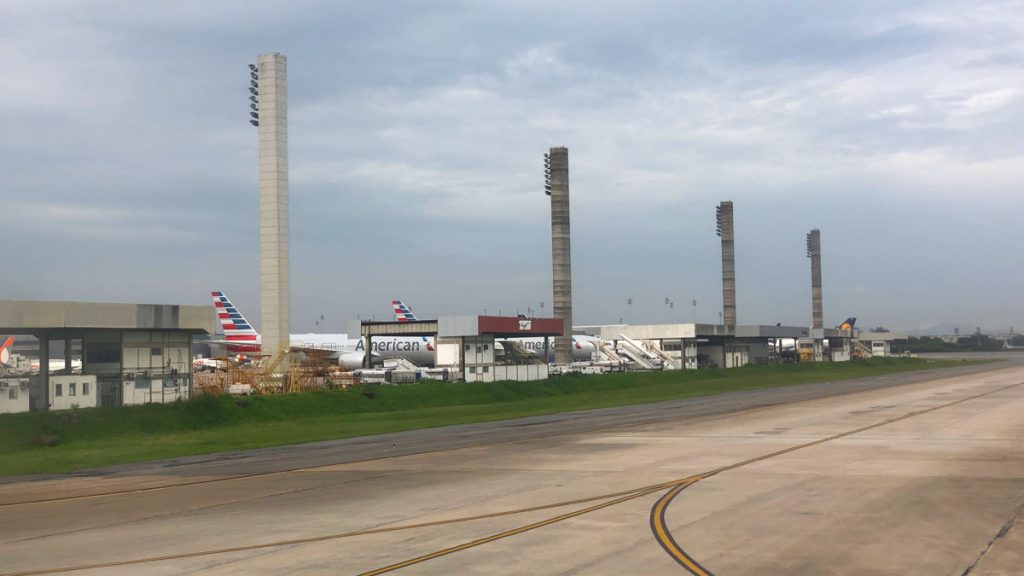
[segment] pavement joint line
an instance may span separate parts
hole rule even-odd
[[[443,549],[401,562],[359,574],[359,576],[376,576],[418,564],[440,557],[509,537],[576,517],[648,495],[662,489],[666,486],[661,486],[654,488],[650,488],[609,501],[516,528]]]
[[[264,472],[235,476],[221,477],[140,488],[90,494],[65,496],[53,498],[0,503],[0,509],[8,507],[21,506],[78,500],[92,499],[133,494],[222,482],[226,482],[268,477],[303,472],[308,472],[336,467],[340,465],[372,462],[396,457],[413,456],[428,454],[437,454],[465,449],[467,447],[455,447],[446,449],[434,450],[430,449],[396,455],[390,455],[349,462],[325,464],[321,465],[300,467],[269,472]]]
[[[1024,385],[1024,381],[923,410],[915,410],[898,417],[820,439],[717,468],[710,471],[667,482],[665,487],[670,487],[669,492],[656,503],[651,514],[651,526],[659,543],[678,562],[696,576],[715,576],[686,553],[674,540],[664,521],[664,512],[671,500],[686,488],[702,480],[730,470],[793,452],[805,448],[822,444],[840,438],[903,420]],[[629,496],[624,496],[615,500],[586,508],[439,550],[404,561],[359,574],[359,576],[377,576],[512,536],[579,516],[653,493],[665,488],[654,488]],[[655,513],[660,504],[660,526]],[[660,538],[659,533],[667,538]]]
[[[227,506],[264,499],[329,488],[337,486],[385,477],[389,474],[379,474],[365,478],[360,478],[325,486],[311,486],[264,494],[257,496],[239,499],[228,502],[217,502],[207,505],[195,506],[190,508],[123,521],[77,528],[59,532],[6,541],[0,541],[0,546],[11,544],[15,544],[89,531],[99,528],[107,528],[115,526],[122,526],[157,519],[162,519],[192,512],[204,511]]]
[[[530,507],[420,523],[376,528],[274,542],[198,551],[185,553],[89,564],[7,573],[0,573],[0,576],[33,576],[149,563],[263,549],[321,542],[345,538],[432,527],[532,512],[614,498],[649,494],[671,486],[674,480],[650,485],[630,490],[547,504]]]
[[[669,504],[686,488],[699,481],[728,471],[800,450],[898,422],[1008,390],[1023,385],[1024,381],[991,390],[925,409],[915,410],[898,417],[781,450],[715,469],[705,474],[701,478],[683,486],[676,486],[664,494],[652,507],[650,515],[650,525],[656,541],[674,560],[695,576],[714,576],[714,574],[689,555],[676,541],[667,525],[665,514]]]
[[[738,415],[755,413],[778,408],[791,406],[798,407],[802,405],[860,393],[866,393],[924,384],[930,384],[967,376],[977,376],[992,371],[1012,370],[1012,367],[995,366],[988,370],[973,372],[963,375],[956,374],[944,376],[931,380],[906,382],[889,386],[883,386],[841,391],[836,393],[820,397],[788,402],[771,403],[744,408],[742,404],[738,405],[735,410],[717,414],[698,416],[699,419],[713,421]],[[892,376],[928,375],[929,370],[948,370],[962,368],[954,367],[932,369],[926,368],[919,371],[910,371],[880,376],[871,376],[837,381],[837,383],[851,383],[859,380],[867,382],[874,380],[883,380]],[[657,422],[647,422],[643,423],[628,423],[609,426],[607,430],[648,426]],[[999,381],[988,381],[983,384],[995,384]],[[529,439],[512,442],[528,442]],[[678,408],[672,407],[663,410],[673,410]],[[983,366],[994,361],[974,366]],[[798,384],[794,386],[802,386],[808,384]],[[820,382],[812,384],[826,384]],[[953,391],[962,391],[960,388]]]
[[[318,542],[343,538],[435,526],[542,510],[611,498],[616,499],[448,548],[362,574],[359,576],[375,576],[508,537],[642,497],[667,488],[673,496],[665,504],[665,509],[671,499],[685,488],[699,481],[733,469],[854,434],[1024,385],[1024,381],[968,397],[925,409],[912,411],[899,417],[866,426],[721,467],[702,473],[626,491],[515,510],[416,524],[379,528],[276,542],[102,563],[0,574],[0,576],[32,576],[155,562]],[[283,474],[295,471],[290,470],[232,478],[234,479]],[[700,576],[714,576],[709,572],[692,572]],[[330,464],[302,469],[322,468],[338,464]],[[465,448],[453,448],[435,452],[443,452]],[[672,542],[670,533],[666,527],[664,531]],[[687,554],[679,548],[680,554]]]
[[[438,450],[428,449],[400,454],[394,454],[346,462],[340,462],[235,476],[221,477],[162,485],[90,494],[72,495],[42,499],[7,502],[0,502],[0,509],[10,507],[99,498],[141,493],[222,482],[226,482],[324,469],[344,464],[352,464],[382,460],[390,458],[433,454],[479,448],[479,444]],[[788,402],[773,403],[744,409],[741,405],[730,411],[708,416],[710,418],[718,418],[776,408],[780,406],[792,406],[862,392],[869,392],[889,387],[880,387],[863,390],[849,390],[817,398]],[[892,375],[931,375],[933,368],[923,367],[920,369],[897,373]],[[848,383],[860,380],[868,381],[881,379],[887,376],[870,376],[859,378],[854,378],[840,381]],[[618,428],[649,425],[649,422],[641,424],[632,423],[612,425],[606,429],[611,430]],[[495,442],[494,444],[514,444],[534,440],[532,438]],[[990,369],[968,374],[977,375],[994,370],[1010,369],[997,366]],[[960,377],[959,375],[947,375],[934,380],[939,381]],[[919,384],[924,382],[909,382],[891,387],[895,388]],[[821,385],[823,382],[798,384],[794,386]],[[937,368],[941,371],[959,368],[955,367]],[[694,397],[708,399],[716,395]],[[974,367],[985,367],[984,363]]]
[[[1002,539],[1013,527],[1018,519],[1024,511],[1024,502],[1022,502],[1015,510],[1011,516],[991,540],[987,543],[986,547],[982,550],[976,559],[962,572],[961,576],[969,576],[981,561],[998,541]]]

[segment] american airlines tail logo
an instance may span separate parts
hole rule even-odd
[[[393,308],[396,322],[408,322],[417,320],[411,311],[411,309],[400,300],[393,300],[391,301]]]
[[[225,335],[226,339],[243,341],[248,340],[255,341],[257,338],[257,334],[250,324],[234,306],[223,292],[214,290],[211,294],[218,317]]]

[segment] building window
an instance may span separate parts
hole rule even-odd
[[[18,398],[18,389],[16,388],[10,388],[8,391],[8,398],[11,400],[17,400]]]
[[[467,345],[466,343],[465,348],[466,351],[470,351],[471,347],[468,343]]]
[[[484,366],[483,369],[483,373],[489,373],[489,368],[488,366]]]
[[[86,359],[86,363],[119,363],[121,360],[121,353],[120,349],[102,349],[94,350],[90,349],[85,352]]]
[[[62,397],[63,395],[63,388],[62,384],[58,383],[56,384],[55,385],[55,397]]]
[[[159,347],[155,347],[151,348],[151,355],[154,356],[158,356],[162,355],[162,349]]]
[[[87,382],[83,382],[82,385],[82,395],[85,396],[89,395],[89,383]]]
[[[489,350],[489,346],[488,344],[484,344],[484,351],[488,351]]]
[[[476,345],[476,352],[479,353],[482,351],[481,347],[480,345]]]
[[[69,396],[76,396],[76,383],[69,383],[68,386]]]
[[[475,374],[476,372],[476,368],[474,367],[470,367],[468,370],[470,374]]]

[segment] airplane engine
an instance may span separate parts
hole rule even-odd
[[[339,366],[348,371],[354,370],[362,368],[365,352],[348,352],[339,355],[338,360]]]

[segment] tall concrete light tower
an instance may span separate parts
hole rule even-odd
[[[259,55],[256,66],[250,65],[252,80],[251,87],[252,99],[256,104],[251,123],[258,127],[260,218],[260,251],[262,354],[272,355],[289,346],[289,236],[288,191],[287,112],[287,62],[284,54],[274,53]]]
[[[717,234],[721,239],[722,277],[723,301],[723,322],[727,331],[734,330],[736,325],[736,292],[733,211],[733,203],[729,201],[723,201],[716,208],[716,214]]]
[[[824,361],[822,286],[821,257],[821,249],[820,230],[813,229],[806,235],[807,255],[811,262],[812,310],[812,328],[811,333],[813,345],[814,362]]]
[[[822,283],[821,260],[821,247],[820,230],[816,229],[812,229],[806,236],[807,256],[811,261],[812,312],[812,328],[821,329],[823,327]]]
[[[555,339],[555,364],[560,365],[569,365],[572,359],[572,305],[569,184],[568,151],[566,147],[552,147],[545,156],[545,191],[551,198],[552,253],[553,275],[553,306],[554,317],[563,320],[563,335]]]

